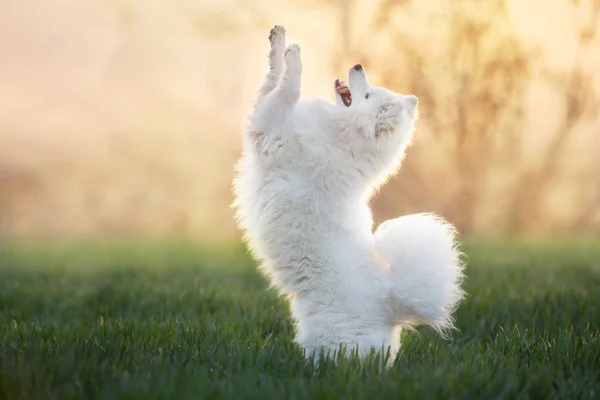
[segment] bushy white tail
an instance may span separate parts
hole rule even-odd
[[[390,307],[393,323],[400,325],[428,324],[439,330],[453,326],[452,313],[465,294],[460,287],[463,276],[463,266],[460,258],[461,254],[456,247],[454,227],[434,214],[412,214],[383,222],[375,233],[376,247],[381,258],[391,263]]]

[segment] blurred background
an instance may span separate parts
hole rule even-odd
[[[454,222],[465,236],[593,235],[600,234],[600,0],[326,0],[281,1],[271,0],[38,0],[34,6],[21,0],[0,1],[0,239],[97,238],[132,236],[190,236],[214,239],[239,238],[230,210],[233,167],[239,154],[245,121],[267,66],[268,34],[273,24],[285,24],[289,40],[302,44],[304,65],[303,95],[333,98],[332,81],[337,77],[346,77],[348,67],[359,62],[367,68],[372,84],[419,96],[421,119],[402,171],[373,201],[377,221],[410,212],[435,211]]]

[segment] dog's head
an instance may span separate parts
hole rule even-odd
[[[385,88],[370,86],[365,70],[362,65],[358,64],[350,68],[348,75],[349,86],[336,78],[334,85],[337,106],[348,108],[351,114],[357,117],[364,117],[365,121],[363,134],[367,137],[377,138],[386,133],[393,133],[399,130],[412,129],[418,117],[418,100],[416,96],[399,94]],[[369,126],[367,119],[374,123]]]
[[[349,69],[348,86],[338,79],[334,80],[336,103],[343,115],[344,133],[342,139],[345,145],[349,146],[353,156],[356,160],[362,174],[372,177],[386,177],[398,168],[406,147],[410,142],[418,115],[418,101],[416,96],[399,94],[385,88],[371,86],[363,66],[358,64]]]

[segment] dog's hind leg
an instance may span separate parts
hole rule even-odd
[[[258,105],[264,97],[272,91],[277,85],[283,72],[284,66],[285,38],[285,27],[277,25],[271,29],[269,36],[270,48],[268,59],[269,59],[269,70],[262,85],[259,90],[257,104]]]

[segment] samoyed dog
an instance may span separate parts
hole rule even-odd
[[[263,83],[246,133],[234,183],[236,218],[252,253],[273,286],[289,299],[296,330],[295,340],[309,356],[338,353],[345,349],[363,358],[374,352],[384,351],[389,364],[393,363],[400,348],[401,328],[422,324],[430,325],[442,333],[453,326],[452,314],[463,296],[461,285],[463,266],[453,227],[438,216],[431,214],[408,215],[383,222],[373,233],[373,219],[368,203],[371,196],[399,167],[414,130],[418,112],[416,96],[395,93],[384,88],[371,86],[361,64],[349,68],[348,87],[337,78],[334,83],[336,104],[322,99],[300,101],[302,65],[300,48],[297,44],[285,45],[285,28],[276,25],[270,32],[269,70]]]

